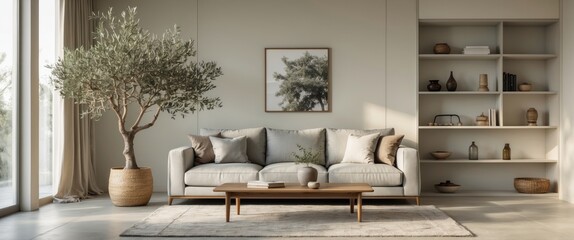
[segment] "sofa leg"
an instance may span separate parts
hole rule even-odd
[[[416,205],[419,206],[420,206],[420,197],[416,196],[418,197],[415,197],[416,201]]]
[[[168,197],[168,205],[171,205],[173,200],[173,198],[172,197]]]

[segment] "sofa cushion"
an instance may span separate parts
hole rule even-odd
[[[193,148],[195,155],[195,160],[194,158],[195,165],[198,165],[206,163],[214,162],[215,158],[215,155],[213,151],[213,147],[208,135],[206,136],[191,135],[191,134],[187,136],[190,139],[192,148]],[[220,137],[219,132],[215,135],[211,135],[214,137]]]
[[[343,158],[342,163],[364,163],[373,164],[375,160],[374,152],[379,138],[379,133],[375,133],[362,136],[358,136],[351,134],[348,138],[345,153]]]
[[[403,173],[398,169],[392,166],[385,164],[368,164],[346,163],[339,163],[329,167],[328,172],[328,178],[330,183],[367,183],[373,187],[377,187],[398,186],[402,185]]]
[[[239,182],[245,182],[258,180],[258,172],[262,168],[259,164],[245,163],[231,163],[223,164],[209,163],[196,166],[185,172],[184,181],[186,185],[195,186],[200,186],[213,187],[218,186],[224,183]]]
[[[245,163],[249,162],[246,153],[247,145],[245,136],[241,136],[230,139],[229,138],[225,139],[226,138],[209,137],[210,141],[212,142],[214,155],[215,155],[214,159],[215,163]]]
[[[267,150],[266,165],[283,162],[292,162],[296,159],[292,155],[299,152],[298,145],[304,148],[319,152],[319,161],[321,165],[325,165],[325,129],[288,130],[273,129],[269,128],[267,130]]]
[[[395,166],[396,157],[397,151],[400,145],[404,135],[388,135],[390,136],[385,136],[380,139],[377,147],[375,153],[375,162],[382,163]]]
[[[264,181],[282,181],[290,183],[298,183],[297,172],[298,168],[307,166],[303,164],[296,164],[293,162],[285,162],[283,163],[277,163],[268,165],[263,168],[259,173],[259,180]],[[327,183],[327,171],[324,166],[313,164],[310,164],[310,166],[318,170],[318,175],[317,182]]]
[[[216,134],[220,131],[221,137],[228,138],[232,138],[241,136],[245,136],[247,139],[247,153],[248,159],[251,163],[255,163],[261,165],[265,165],[266,136],[265,132],[265,128],[258,128],[236,129],[208,129],[204,128],[200,130],[200,134],[205,136],[206,135],[212,135]]]
[[[390,135],[394,135],[394,128],[381,129],[365,130],[350,129],[346,129],[326,128],[326,154],[327,166],[333,165],[341,162],[343,158],[345,153],[348,136],[351,134],[359,136],[376,133],[380,133],[381,136]]]

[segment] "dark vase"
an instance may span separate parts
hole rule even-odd
[[[457,83],[453,76],[453,72],[451,70],[450,72],[450,76],[448,80],[447,79],[446,87],[448,91],[456,91],[457,85]]]
[[[503,160],[511,160],[511,149],[508,143],[506,143],[503,149],[503,151],[502,156]]]
[[[478,160],[478,148],[474,141],[472,141],[472,143],[469,147],[469,160]]]
[[[439,91],[441,90],[441,86],[438,82],[440,81],[438,80],[429,80],[430,83],[427,86],[428,91]]]

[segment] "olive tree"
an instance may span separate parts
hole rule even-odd
[[[136,8],[129,8],[116,18],[112,13],[112,8],[106,13],[93,14],[93,19],[97,21],[93,46],[89,48],[66,49],[63,56],[52,67],[52,83],[64,98],[72,98],[75,103],[83,105],[83,114],[96,119],[102,116],[103,111],[111,110],[117,118],[117,126],[124,143],[125,169],[138,169],[134,150],[134,139],[137,133],[153,126],[161,112],[167,112],[173,118],[197,111],[221,107],[220,98],[206,96],[205,93],[215,88],[213,81],[222,74],[221,68],[214,62],[192,61],[196,53],[193,40],[182,40],[177,26],[167,31],[161,36],[157,36],[139,26],[139,21],[136,17]],[[129,112],[136,108],[134,121],[128,121]]]

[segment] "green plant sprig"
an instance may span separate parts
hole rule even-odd
[[[297,144],[297,146],[299,150],[299,154],[294,152],[292,154],[295,159],[295,163],[298,164],[306,164],[307,167],[310,167],[310,164],[320,164],[319,153],[318,151],[313,151],[311,148],[307,149],[302,147],[301,145]]]

